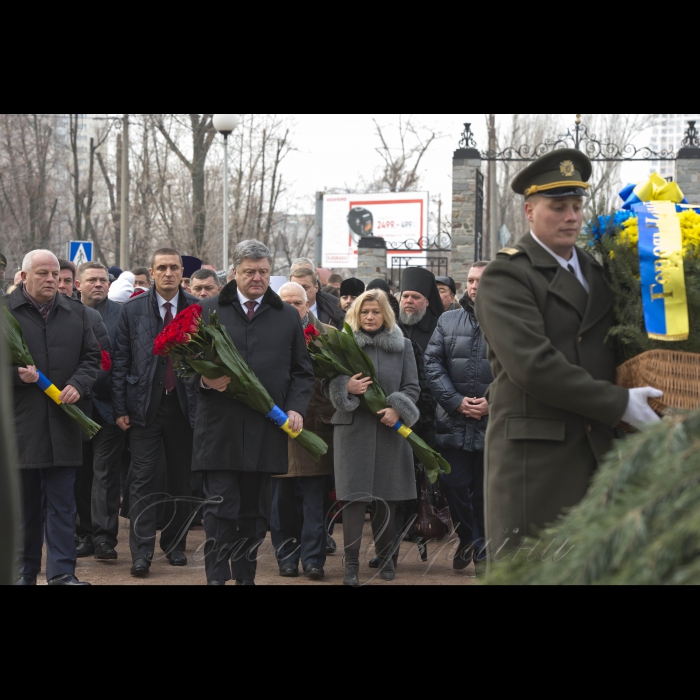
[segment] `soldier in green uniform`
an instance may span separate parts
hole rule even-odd
[[[564,510],[577,504],[584,498],[599,463],[612,446],[615,428],[622,419],[637,427],[660,420],[648,405],[648,398],[663,395],[652,388],[628,390],[615,386],[616,367],[614,353],[604,342],[613,322],[611,293],[602,266],[589,254],[575,247],[583,222],[584,197],[589,196],[592,162],[576,149],[550,152],[524,170],[513,182],[513,191],[525,197],[525,211],[532,228],[514,247],[501,251],[483,274],[476,313],[489,347],[489,358],[495,379],[490,390],[491,417],[487,433],[485,481],[486,530],[492,560],[504,560],[503,552],[518,546],[523,536],[535,536],[539,528],[554,522]]]

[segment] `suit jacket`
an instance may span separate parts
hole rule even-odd
[[[298,312],[285,303],[269,288],[251,321],[240,303],[235,282],[230,282],[218,297],[202,302],[204,321],[215,311],[245,361],[258,377],[276,404],[285,412],[294,411],[306,417],[315,380]],[[199,400],[195,428],[193,470],[198,471],[230,471],[286,474],[288,470],[288,436],[263,415],[216,391],[199,389]],[[199,388],[199,377],[194,384]]]
[[[129,416],[132,424],[142,427],[150,425],[156,417],[164,391],[164,382],[168,359],[154,356],[153,349],[155,338],[163,330],[164,324],[159,309],[154,285],[149,292],[132,299],[123,306],[119,319],[113,361],[112,384],[112,395],[115,418]],[[196,396],[193,390],[185,386],[181,379],[176,379],[177,395],[183,413],[193,425],[196,409]],[[179,289],[178,308],[179,312],[200,300]]]
[[[626,410],[630,393],[614,385],[616,370],[614,351],[604,343],[613,323],[611,292],[601,266],[588,253],[575,249],[591,294],[528,233],[513,249],[503,250],[484,272],[476,303],[476,314],[489,347],[489,358],[495,379],[489,391],[490,420],[487,432],[485,485],[487,537],[494,552],[506,541],[509,546],[554,520],[567,508],[577,505],[585,496],[598,463],[613,445],[614,429]]]

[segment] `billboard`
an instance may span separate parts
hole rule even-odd
[[[380,237],[386,240],[388,252],[388,265],[391,266],[391,258],[395,255],[410,255],[425,259],[426,254],[423,247],[428,237],[429,193],[386,193],[382,194],[359,194],[325,195],[323,210],[323,255],[322,266],[326,268],[358,268],[358,242],[365,237]]]

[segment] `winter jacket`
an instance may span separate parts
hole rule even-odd
[[[115,418],[129,416],[132,425],[145,427],[155,418],[163,393],[163,384],[167,359],[155,356],[153,350],[155,338],[163,329],[164,325],[159,309],[154,285],[149,292],[132,299],[123,306],[119,319],[113,356],[112,395]],[[193,427],[197,408],[197,398],[194,391],[177,378],[177,394],[183,414],[188,417]],[[181,289],[179,293],[178,312],[200,301]]]
[[[425,354],[425,367],[432,393],[438,403],[435,442],[438,450],[453,449],[475,452],[484,451],[488,416],[480,420],[469,418],[457,412],[464,398],[483,398],[489,386],[493,381],[493,375],[487,357],[487,347],[474,312],[474,307],[466,296],[461,302],[462,310],[448,312],[442,315]]]

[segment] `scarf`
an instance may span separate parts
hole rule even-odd
[[[49,315],[54,306],[56,301],[57,295],[47,303],[40,305],[28,293],[24,284],[22,284],[21,287],[23,293],[26,299],[38,310],[42,317],[45,322],[46,322]]]

